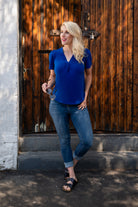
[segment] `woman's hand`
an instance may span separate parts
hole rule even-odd
[[[45,93],[47,93],[47,90],[49,87],[47,83],[43,83],[42,86],[42,91]]]
[[[50,75],[48,81],[48,83],[43,83],[42,86],[42,91],[45,93],[47,93],[47,89],[52,88],[55,83],[55,73],[53,69],[50,70]]]
[[[78,104],[78,109],[81,110],[82,110],[87,107],[87,103],[85,99],[79,106]]]
[[[82,110],[87,107],[87,98],[90,86],[91,86],[92,76],[92,67],[91,67],[85,71],[85,98],[83,102],[78,106],[79,107],[77,108]]]

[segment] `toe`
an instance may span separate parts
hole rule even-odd
[[[66,186],[63,186],[62,189],[65,191],[70,192],[71,188],[70,190],[70,187]]]

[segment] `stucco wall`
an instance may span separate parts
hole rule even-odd
[[[0,0],[0,57],[0,170],[9,169],[16,169],[17,165],[18,140],[18,61],[17,56],[18,23],[17,0],[11,0],[13,1],[5,0]]]

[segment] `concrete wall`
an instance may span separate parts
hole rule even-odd
[[[18,51],[18,11],[17,7],[18,3],[18,0],[0,0],[0,170],[11,169],[17,169],[17,163],[18,141]]]

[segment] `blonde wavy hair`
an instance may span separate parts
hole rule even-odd
[[[83,60],[82,60],[84,56],[84,45],[82,37],[82,33],[81,29],[77,23],[70,21],[65,21],[67,22],[62,22],[64,23],[60,26],[63,26],[64,25],[69,33],[73,36],[73,40],[72,47],[73,54],[78,62],[81,63],[83,63]]]

